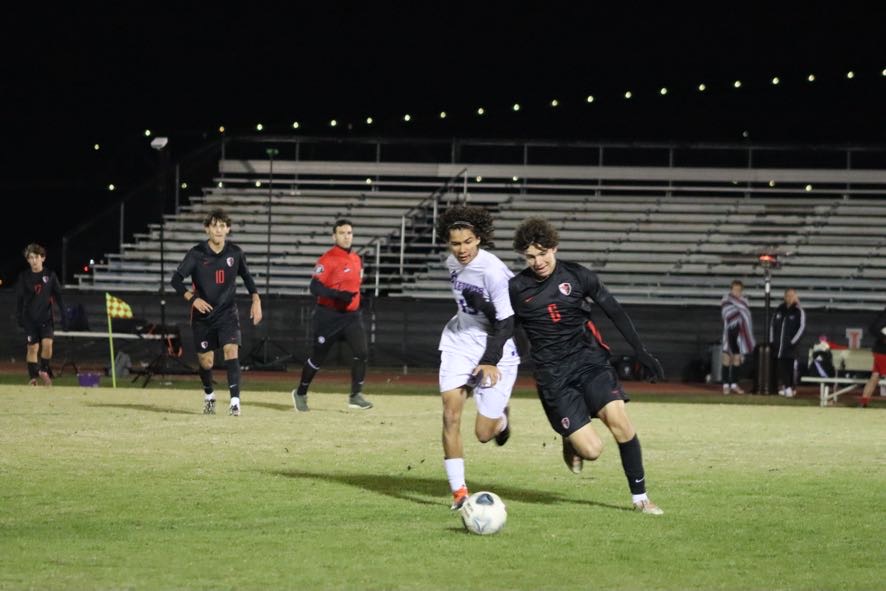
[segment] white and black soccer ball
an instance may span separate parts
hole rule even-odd
[[[507,518],[506,505],[497,494],[487,491],[481,491],[470,495],[459,511],[465,527],[469,532],[480,535],[490,535],[499,532],[505,525]]]

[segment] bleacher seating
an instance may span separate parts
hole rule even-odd
[[[762,251],[780,252],[783,267],[773,272],[773,289],[795,286],[807,307],[880,308],[886,303],[881,281],[886,278],[884,223],[886,219],[886,200],[871,187],[886,187],[886,172],[857,171],[865,190],[852,196],[843,189],[854,171],[776,171],[785,178],[827,184],[820,194],[749,186],[776,173],[738,170],[656,169],[637,167],[470,166],[471,189],[464,195],[456,184],[429,200],[431,193],[460,169],[459,165],[276,161],[272,180],[265,161],[221,161],[218,178],[178,212],[163,219],[163,269],[161,273],[160,224],[152,225],[87,275],[77,276],[82,289],[157,291],[162,276],[168,279],[188,248],[204,238],[201,219],[210,208],[223,206],[235,221],[230,239],[243,246],[256,282],[279,294],[306,294],[315,259],[331,245],[331,223],[341,216],[355,221],[355,247],[365,255],[368,288],[374,287],[376,274],[384,294],[422,298],[450,297],[443,261],[446,254],[433,242],[433,209],[463,198],[495,211],[497,243],[493,251],[516,272],[524,263],[509,247],[513,230],[527,216],[544,215],[561,229],[560,256],[583,263],[597,272],[624,303],[709,304],[718,300],[734,277],[745,280],[750,298],[762,298],[763,273],[756,258]]]

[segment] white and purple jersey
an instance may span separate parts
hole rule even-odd
[[[480,248],[476,257],[466,265],[459,263],[456,257],[450,255],[446,262],[450,277],[452,292],[458,307],[458,312],[443,328],[438,350],[456,353],[478,362],[485,352],[487,336],[492,327],[486,315],[468,305],[463,294],[474,291],[495,306],[496,320],[506,319],[514,314],[509,298],[508,283],[513,274],[498,257]],[[518,365],[520,361],[513,339],[508,339],[504,345],[502,358],[497,365]]]

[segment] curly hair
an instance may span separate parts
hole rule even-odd
[[[525,220],[519,225],[515,231],[513,242],[513,247],[515,251],[522,253],[526,251],[531,245],[536,245],[544,249],[550,249],[559,245],[559,236],[558,232],[550,222],[543,218],[533,217]]]
[[[41,256],[45,258],[47,253],[46,249],[41,245],[37,243],[29,243],[23,251],[24,258],[27,258],[31,254],[35,254]]]
[[[231,217],[222,209],[216,208],[207,213],[204,218],[203,223],[204,227],[210,227],[215,221],[221,222],[230,227],[232,223]]]
[[[481,246],[489,248],[494,246],[492,241],[494,233],[493,219],[490,213],[483,208],[472,206],[456,205],[445,210],[438,216],[436,228],[438,239],[445,244],[449,242],[451,229],[470,229],[477,236]]]

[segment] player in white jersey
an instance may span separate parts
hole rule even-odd
[[[442,213],[438,218],[437,231],[439,238],[448,245],[450,252],[447,262],[453,294],[458,307],[457,313],[444,327],[440,341],[441,360],[439,378],[443,407],[443,434],[444,466],[453,496],[452,510],[459,508],[468,495],[465,479],[463,442],[461,436],[461,417],[466,398],[473,392],[477,407],[475,433],[479,441],[485,443],[495,438],[497,445],[504,445],[510,436],[508,403],[516,377],[520,360],[513,340],[514,320],[508,289],[508,281],[514,274],[495,256],[480,247],[492,245],[493,221],[489,213],[479,207],[455,206]]]

